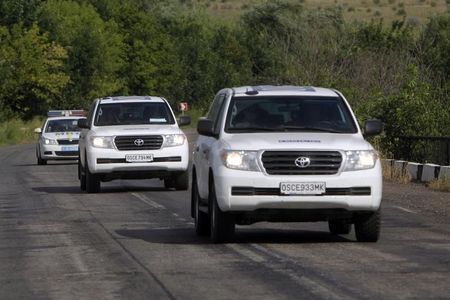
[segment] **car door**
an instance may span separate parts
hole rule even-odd
[[[196,145],[194,155],[194,162],[196,169],[197,179],[199,194],[202,199],[208,199],[208,186],[210,162],[210,152],[212,147],[215,142],[217,142],[217,138],[207,136],[199,135]],[[213,121],[214,127],[214,131],[218,134],[220,131],[220,124],[219,120],[221,119],[220,114],[226,98],[226,93],[219,93],[215,98],[213,102],[207,115],[207,119]]]

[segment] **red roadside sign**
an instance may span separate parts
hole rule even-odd
[[[179,110],[183,112],[188,111],[189,107],[187,102],[182,102],[180,103],[179,104]]]

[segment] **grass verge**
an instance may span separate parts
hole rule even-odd
[[[35,132],[34,134],[34,129],[42,126],[43,121],[42,118],[37,117],[30,121],[23,121],[18,119],[14,119],[6,121],[0,123],[0,146],[19,144],[34,142],[37,138]]]
[[[438,179],[432,181],[427,185],[432,189],[442,191],[450,192],[450,178],[442,178]]]
[[[384,165],[383,168],[383,178],[390,181],[397,183],[405,184],[410,183],[412,179],[411,175],[407,172],[406,168],[396,168],[390,165]]]

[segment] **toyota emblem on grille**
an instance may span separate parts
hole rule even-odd
[[[300,168],[305,168],[309,166],[311,162],[309,157],[297,157],[299,158],[295,159],[295,165]]]
[[[144,145],[144,140],[142,139],[135,139],[134,142],[135,145],[139,147]]]

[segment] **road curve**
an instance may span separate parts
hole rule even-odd
[[[102,194],[85,194],[80,191],[76,174],[76,162],[54,163],[44,166],[36,166],[33,144],[0,148],[0,299],[343,299],[448,298],[450,294],[450,194],[431,191],[420,185],[407,185],[385,184],[381,240],[375,244],[356,243],[354,235],[336,236],[329,234],[326,223],[273,224],[263,223],[238,228],[235,243],[220,245],[210,244],[207,238],[196,238],[189,213],[190,193],[165,190],[160,180],[118,181],[102,184]]]

